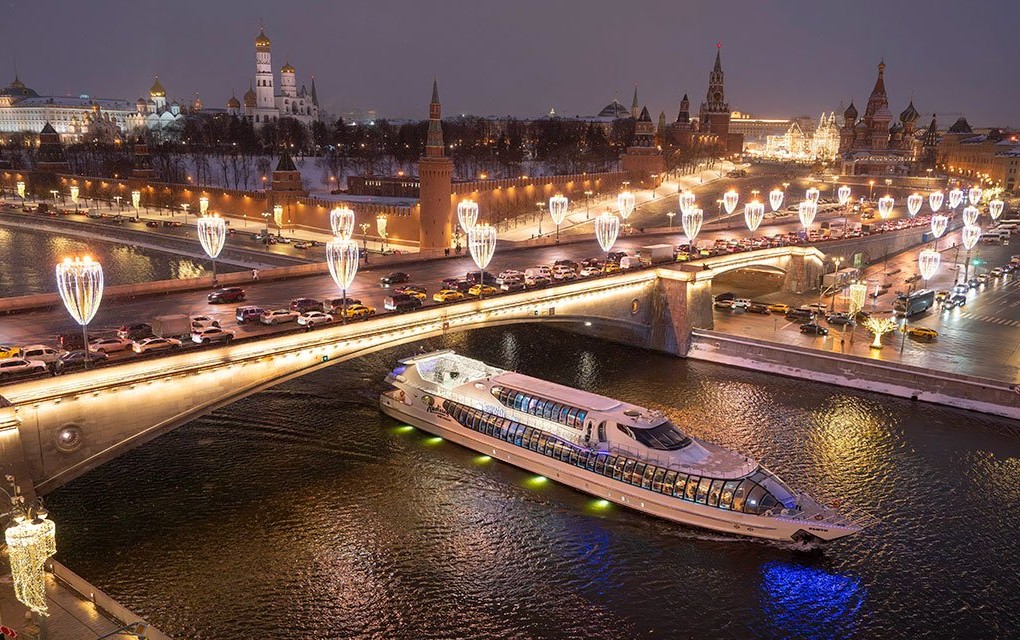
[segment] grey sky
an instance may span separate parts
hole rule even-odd
[[[271,40],[275,71],[288,60],[297,68],[299,86],[315,74],[320,100],[329,111],[374,108],[387,117],[426,117],[432,76],[438,76],[445,113],[534,116],[554,108],[562,115],[593,114],[616,95],[628,106],[635,81],[640,97],[655,116],[663,109],[672,122],[682,95],[689,92],[694,111],[703,99],[717,41],[722,40],[727,96],[731,107],[764,116],[813,115],[853,98],[860,108],[873,86],[878,60],[884,56],[891,110],[898,115],[912,95],[925,123],[934,110],[947,118],[964,113],[973,125],[1019,125],[1020,85],[1015,79],[1020,52],[1020,2],[981,0],[966,2],[781,0],[690,2],[679,0],[516,0],[512,2],[453,0],[374,0],[370,2],[196,0],[93,0],[81,3],[42,1],[7,2],[0,24],[0,47],[9,70],[16,55],[21,79],[42,94],[77,94],[134,99],[146,93],[156,73],[172,98],[190,99],[197,90],[207,106],[223,107],[233,88],[240,99],[254,72],[254,41],[261,17]]]

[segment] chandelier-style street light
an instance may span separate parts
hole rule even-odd
[[[965,226],[975,225],[979,216],[980,212],[975,206],[969,206],[964,208],[963,213],[963,219]]]
[[[634,194],[628,191],[624,191],[618,195],[617,204],[619,214],[622,220],[626,221],[634,210],[635,206],[635,199]]]
[[[837,194],[838,202],[840,206],[845,206],[849,201],[851,194],[851,188],[847,185],[843,185],[837,190]]]
[[[935,191],[930,193],[928,199],[930,208],[933,213],[937,213],[941,208],[944,201],[944,195],[942,191]]]
[[[895,201],[891,196],[887,195],[878,199],[878,208],[880,219],[888,219],[892,213],[894,207]]]
[[[971,188],[968,192],[968,199],[971,205],[976,207],[980,202],[982,198],[983,192],[981,188],[976,186]]]
[[[196,231],[201,245],[212,261],[213,271],[213,286],[217,285],[217,277],[216,260],[224,245],[227,233],[226,221],[216,214],[202,216],[197,220]]]
[[[769,200],[770,206],[773,212],[778,211],[782,206],[784,200],[785,194],[783,190],[776,188],[769,192]]]
[[[937,272],[941,261],[941,254],[937,251],[930,249],[925,249],[920,252],[918,259],[919,269],[922,277],[926,282],[932,278]]]
[[[333,240],[326,242],[326,259],[330,274],[335,283],[342,292],[342,322],[347,323],[347,290],[353,282],[358,270],[360,256],[357,243],[354,239],[335,236]]]
[[[852,318],[856,317],[856,314],[862,310],[866,301],[867,289],[867,284],[859,282],[851,284],[848,288],[849,313]]]
[[[689,240],[689,254],[693,254],[693,244],[701,229],[704,217],[702,209],[696,207],[681,215],[682,226],[685,234]]]
[[[16,185],[16,189],[19,197],[21,197],[24,202],[26,195],[26,186],[24,181],[17,181]]]
[[[352,209],[345,207],[336,207],[331,210],[329,220],[332,233],[334,237],[344,240],[350,240],[352,236],[355,225],[355,215]]]
[[[730,189],[723,196],[723,204],[728,216],[731,215],[736,208],[738,202],[739,196],[737,191]]]
[[[996,198],[989,202],[989,213],[992,220],[996,220],[1000,217],[1004,210],[1004,201],[1000,199]]]
[[[80,193],[80,189],[78,185],[71,185],[69,189],[71,198],[73,203],[74,203],[76,212],[78,211],[79,197]]]
[[[808,188],[805,194],[805,199],[817,205],[820,195],[820,191],[816,188]]]
[[[907,199],[907,206],[910,217],[915,217],[923,205],[924,199],[922,195],[917,193],[911,193]]]
[[[387,234],[387,216],[381,213],[376,216],[376,226],[378,234],[382,240],[382,249],[385,250]]]
[[[799,203],[798,207],[799,217],[801,224],[806,232],[814,220],[817,212],[817,204],[810,200],[806,200]]]
[[[65,258],[63,262],[56,265],[55,273],[58,292],[67,310],[72,317],[82,327],[83,347],[85,354],[85,366],[87,367],[90,360],[88,346],[89,345],[87,327],[98,311],[103,296],[104,284],[103,270],[100,263],[87,256],[80,258]]]
[[[560,226],[565,219],[569,208],[569,199],[559,194],[549,198],[548,209],[551,217],[556,227],[556,242],[559,242],[559,234]]]
[[[598,242],[603,251],[608,253],[617,239],[620,227],[620,221],[619,217],[609,211],[605,211],[595,219],[595,235]]]
[[[681,213],[689,211],[696,207],[696,194],[690,191],[679,194],[679,201]]]
[[[479,299],[483,299],[484,291],[484,278],[485,270],[492,258],[496,247],[497,232],[495,227],[485,223],[474,226],[468,233],[468,248],[471,256],[479,270]]]
[[[975,225],[964,227],[962,233],[962,242],[967,252],[965,264],[965,269],[964,282],[967,282],[969,278],[969,265],[971,257],[971,251],[977,243],[981,234],[981,228]]]
[[[131,193],[131,199],[132,205],[136,212],[135,216],[137,219],[139,212],[140,206],[141,192],[140,190],[133,190]]]
[[[278,228],[282,230],[283,226],[283,217],[284,209],[281,204],[275,204],[273,207],[273,218],[275,223]]]
[[[209,200],[207,196],[203,196],[199,198],[199,202],[200,216],[205,216],[208,210],[209,204]]]
[[[469,233],[471,229],[477,224],[479,207],[477,203],[470,199],[463,199],[458,203],[457,210],[458,222],[461,229],[465,235]]]
[[[744,214],[745,222],[752,236],[759,227],[764,219],[765,209],[764,204],[756,200],[744,205]]]
[[[15,525],[6,529],[4,538],[7,544],[12,578],[17,599],[36,614],[47,615],[45,562],[56,553],[55,536],[55,523],[47,518],[48,513],[41,507],[37,509],[27,509],[14,517]]]
[[[964,195],[963,191],[959,189],[954,189],[949,192],[949,205],[950,209],[955,209],[962,203]]]
[[[931,219],[931,230],[933,235],[936,239],[941,238],[947,229],[949,219],[948,216],[942,215],[933,215]]]

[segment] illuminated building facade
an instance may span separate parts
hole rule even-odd
[[[243,106],[233,95],[227,104],[227,112],[232,115],[242,115],[258,126],[277,120],[281,117],[291,117],[307,125],[319,120],[319,108],[314,80],[309,91],[304,85],[297,89],[296,70],[288,61],[280,70],[279,92],[276,88],[271,56],[271,42],[262,29],[255,40],[256,60],[256,72],[254,78],[254,85],[250,86],[244,97]]]

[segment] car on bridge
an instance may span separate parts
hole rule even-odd
[[[260,322],[267,325],[274,325],[292,322],[295,322],[300,314],[296,311],[289,309],[278,309],[276,310],[266,310],[260,317]]]
[[[410,275],[405,272],[395,272],[382,276],[380,279],[381,286],[388,287],[395,284],[406,283],[410,282],[411,278]]]
[[[125,325],[118,328],[117,333],[118,337],[134,341],[146,338],[154,335],[151,324],[146,323],[138,323],[130,325]]]
[[[252,305],[248,305],[244,306],[238,307],[235,310],[235,319],[240,324],[245,324],[249,322],[256,322],[260,321],[262,315],[265,313],[265,309],[261,307]]]
[[[344,298],[333,298],[325,301],[325,306],[329,308],[328,313],[338,313],[345,305],[349,307],[355,305],[361,305],[363,300],[349,297]]]
[[[128,350],[132,347],[133,341],[127,338],[113,337],[104,337],[92,340],[89,345],[89,351],[95,353],[101,353],[105,354]]]
[[[296,311],[300,314],[306,313],[310,311],[323,311],[323,305],[321,301],[310,298],[297,298],[290,301],[290,309]]]
[[[21,352],[20,347],[4,345],[0,345],[0,358],[5,358],[16,357],[20,356]]]
[[[361,304],[347,306],[346,313],[347,319],[352,320],[364,319],[375,314],[377,310],[373,307]],[[337,313],[343,318],[343,311]]]
[[[209,303],[217,304],[233,302],[240,302],[244,300],[246,296],[245,291],[239,287],[228,287],[215,290],[206,296]]]
[[[85,350],[74,350],[64,353],[61,357],[57,366],[58,372],[63,370],[81,368],[86,366]],[[87,364],[90,366],[105,364],[109,357],[106,352],[89,352]]]
[[[454,289],[443,289],[433,294],[433,301],[442,303],[461,300],[465,297],[463,293]]]
[[[27,360],[37,361],[41,361],[49,365],[59,361],[62,351],[43,345],[36,344],[23,347],[21,357]]]
[[[768,305],[756,302],[752,302],[747,309],[748,312],[758,314],[767,315],[770,313]]]
[[[402,285],[394,288],[394,292],[398,294],[404,294],[418,299],[424,301],[427,297],[427,288],[420,285]]]
[[[135,342],[132,347],[132,350],[137,353],[145,353],[155,351],[160,351],[179,348],[182,344],[180,340],[174,338],[150,337]]]
[[[217,327],[209,327],[191,333],[191,340],[196,343],[201,344],[209,344],[213,342],[230,342],[234,337],[234,332]]]
[[[499,289],[496,288],[487,284],[485,285],[478,284],[471,287],[468,292],[469,296],[477,297],[482,296],[490,296],[499,293]]]
[[[525,281],[523,277],[522,278],[505,280],[499,287],[501,291],[513,292],[522,291],[526,289]]]
[[[297,324],[311,328],[317,325],[333,323],[334,319],[332,315],[319,311],[311,311],[302,314],[296,319]]]
[[[423,307],[423,301],[415,297],[410,296],[406,294],[395,294],[391,296],[387,296],[384,300],[384,308],[388,310],[403,312],[417,309]]]
[[[192,318],[191,326],[193,331],[204,329],[210,327],[219,327],[220,325],[219,321],[209,316],[203,316],[197,316]]]
[[[47,363],[36,360],[29,360],[17,357],[11,357],[9,358],[0,359],[0,380],[22,375],[27,375],[41,373],[47,371]]]

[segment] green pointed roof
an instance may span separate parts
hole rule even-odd
[[[281,155],[275,171],[298,171],[290,155],[287,151],[283,151]]]

